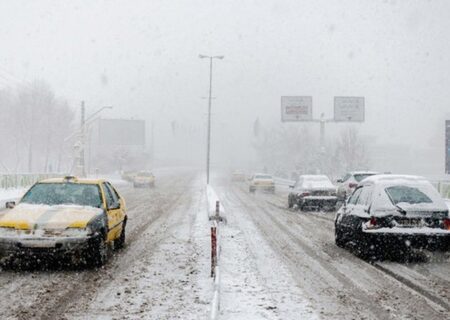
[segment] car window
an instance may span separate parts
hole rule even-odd
[[[117,192],[116,191],[108,181],[106,184],[106,185],[112,196],[114,203],[119,203],[119,198],[121,197],[119,197]]]
[[[348,203],[351,204],[355,205],[357,202],[358,198],[360,195],[362,191],[362,188],[359,188],[355,190],[355,191],[349,199]]]
[[[416,187],[401,185],[396,186],[392,186],[385,189],[385,191],[394,205],[401,203],[417,204],[422,203],[432,203],[433,201],[423,192]]]
[[[107,186],[106,183],[103,183],[103,188],[105,195],[106,202],[107,208],[110,208],[114,206],[115,202],[114,203],[114,198],[110,190]]]
[[[361,192],[357,200],[356,204],[361,205],[368,205],[370,201],[372,190],[373,189],[369,186],[365,186],[361,188]]]
[[[60,205],[71,204],[84,206],[101,207],[101,198],[98,186],[94,184],[63,183],[38,183],[33,186],[24,196],[21,201],[22,203],[52,205]]]
[[[361,182],[364,179],[370,176],[375,175],[373,174],[355,174],[354,177],[357,182]]]

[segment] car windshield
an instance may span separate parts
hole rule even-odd
[[[400,185],[398,186],[392,186],[385,189],[385,190],[393,204],[397,205],[401,203],[415,204],[428,203],[434,202],[422,191],[418,187],[410,186]]]
[[[308,176],[310,177],[305,177],[303,182],[302,185],[303,188],[332,188],[333,186],[330,180],[325,176]]]
[[[272,179],[272,176],[268,175],[257,175],[256,174],[255,179]]]
[[[33,186],[24,196],[21,201],[21,203],[51,205],[60,205],[71,204],[84,206],[101,207],[101,203],[102,203],[99,189],[97,185],[91,184],[65,183],[40,183]]]
[[[359,182],[368,177],[374,175],[373,173],[367,173],[363,174],[355,174],[354,177],[357,182]]]
[[[142,172],[137,175],[140,177],[151,177],[153,176],[152,173],[146,172]]]

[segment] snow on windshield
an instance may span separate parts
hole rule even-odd
[[[91,184],[58,183],[40,183],[33,186],[24,196],[21,202],[31,204],[57,205],[72,204],[84,206],[100,207],[102,202],[101,201],[100,191],[97,185]]]
[[[301,185],[303,189],[304,188],[313,188],[311,189],[320,188],[334,188],[334,187],[330,180],[325,176],[304,176],[304,179]]]

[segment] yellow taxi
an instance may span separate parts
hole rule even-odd
[[[150,172],[145,171],[141,171],[136,174],[133,179],[133,185],[135,188],[142,187],[154,187],[155,185],[155,176]]]
[[[0,255],[3,260],[17,255],[39,260],[48,255],[62,257],[70,256],[78,258],[90,266],[101,266],[107,261],[109,248],[119,249],[124,246],[125,240],[125,230],[127,219],[125,201],[108,181],[100,180],[79,179],[72,176],[68,177],[44,180],[36,183],[27,191],[17,205],[13,202],[7,202],[5,206],[9,209],[0,218]]]

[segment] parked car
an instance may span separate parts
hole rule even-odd
[[[5,207],[10,208],[0,219],[0,257],[4,260],[14,256],[18,256],[40,260],[51,256],[63,259],[69,256],[82,259],[90,266],[101,266],[106,262],[110,246],[119,249],[125,244],[125,230],[127,218],[124,200],[109,182],[102,180],[79,179],[70,176],[65,178],[49,179],[36,183],[27,191],[17,205],[13,202],[8,202]]]
[[[355,172],[350,172],[345,175],[342,179],[337,180],[338,185],[337,194],[339,200],[344,201],[347,197],[351,195],[358,185],[359,182],[368,177],[378,174],[377,172],[367,171],[353,171]]]
[[[150,172],[144,171],[142,171],[137,173],[133,179],[133,185],[135,188],[142,187],[154,187],[155,185],[155,176]]]
[[[249,181],[249,192],[253,193],[257,190],[261,190],[268,191],[272,193],[276,192],[275,191],[275,183],[273,178],[271,175],[262,173],[257,173],[252,176]]]
[[[307,208],[312,208],[334,210],[336,206],[337,201],[336,188],[327,176],[323,175],[301,175],[296,184],[291,188],[293,189],[288,196],[288,207],[291,208],[296,204],[301,211]]]
[[[337,213],[335,219],[335,241],[338,246],[344,246],[349,242],[353,242],[362,253],[376,253],[395,248],[420,247],[449,249],[450,227],[449,209],[435,188],[425,179],[421,177],[401,175],[376,175],[363,180],[348,200]]]

